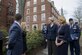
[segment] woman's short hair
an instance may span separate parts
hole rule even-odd
[[[62,23],[62,24],[66,24],[66,20],[65,17],[61,16],[60,15],[58,19],[63,22]]]
[[[26,22],[22,22],[21,25],[22,29],[25,30],[26,28]]]
[[[15,19],[16,21],[20,21],[22,19],[22,15],[18,13],[18,14],[15,15]]]

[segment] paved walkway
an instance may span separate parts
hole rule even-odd
[[[44,49],[36,54],[37,55],[48,55],[48,53],[47,49],[48,48]]]
[[[48,48],[44,49],[36,54],[37,55],[48,55],[48,49],[46,49]],[[67,53],[70,55],[70,52]]]
[[[48,55],[48,50],[46,49],[48,48],[44,49],[37,53],[36,55]],[[82,49],[82,36],[80,42],[81,48]],[[82,55],[82,50],[81,51],[81,55]],[[70,51],[68,54],[70,55]]]

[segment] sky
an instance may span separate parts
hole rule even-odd
[[[17,4],[16,5],[16,13],[18,13],[18,9],[19,5],[18,4],[18,0],[16,0]]]
[[[65,16],[67,19],[73,16],[73,13],[76,8],[78,4],[77,3],[78,0],[51,0],[54,1],[55,6],[59,12],[61,8],[63,8],[65,12]]]

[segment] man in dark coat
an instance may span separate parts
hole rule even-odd
[[[15,18],[16,18],[14,22],[10,28],[9,33],[9,39],[8,44],[9,42],[8,47],[7,55],[21,55],[23,52],[23,41],[22,32],[24,31],[22,31],[20,23],[21,23],[22,16],[20,14],[16,14]]]
[[[70,44],[70,49],[71,55],[80,55],[80,44],[79,43],[81,31],[78,25],[76,24],[74,24],[74,22],[72,18],[69,19],[70,27],[70,40],[69,38]]]
[[[56,48],[55,41],[56,39],[58,27],[57,26],[54,22],[54,20],[51,16],[49,19],[49,25],[47,27],[47,36],[46,36],[48,44],[48,55],[55,55],[57,53],[55,52]]]
[[[42,33],[44,38],[43,45],[45,49],[47,46],[46,36],[47,34],[47,24],[44,24],[42,28]]]
[[[3,50],[2,52],[3,46],[3,37],[2,39],[3,35],[1,31],[0,32],[0,55],[4,55],[2,54]]]

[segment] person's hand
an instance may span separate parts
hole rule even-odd
[[[64,42],[65,41],[61,41],[59,44],[57,41],[56,45],[58,46],[61,46]]]
[[[62,42],[58,43],[58,39],[57,37],[55,42],[56,46],[59,46],[63,44],[64,42],[65,41],[60,41]]]
[[[47,38],[46,41],[47,43]]]
[[[75,38],[78,40],[78,37]]]

